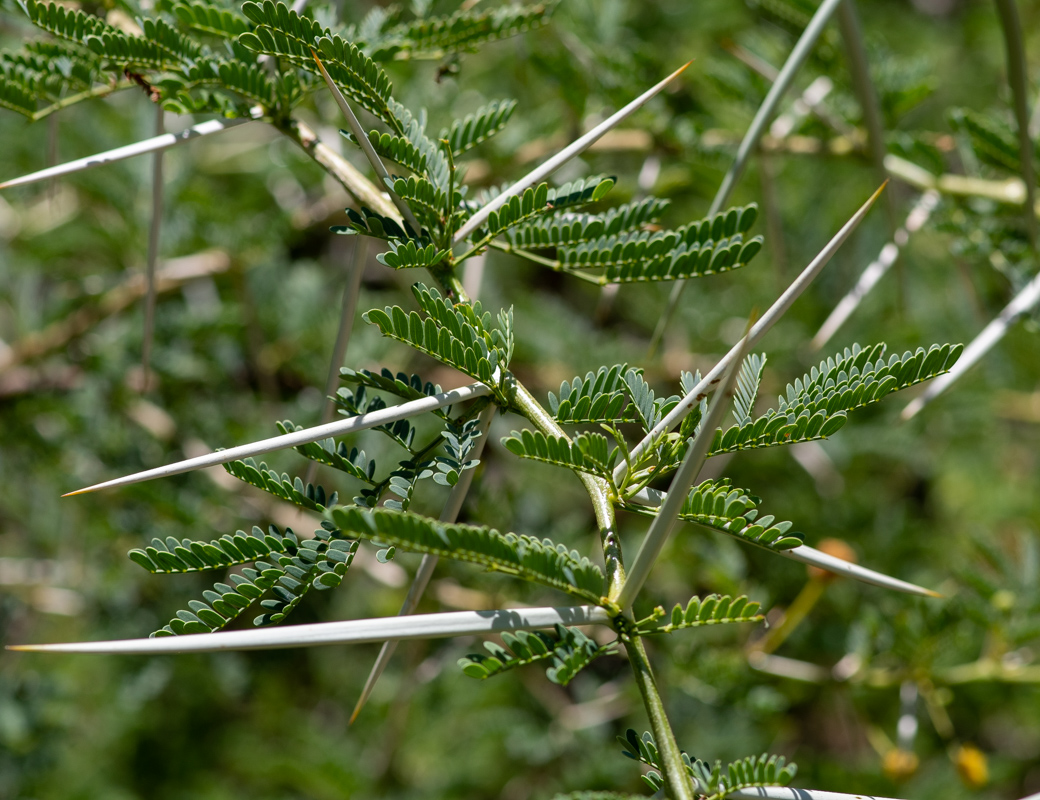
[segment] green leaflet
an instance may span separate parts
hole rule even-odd
[[[147,548],[130,550],[128,554],[133,561],[152,573],[183,573],[230,567],[252,562],[259,558],[276,557],[290,551],[298,545],[298,541],[290,530],[283,536],[273,526],[266,535],[259,527],[254,526],[249,534],[240,531],[209,542],[194,541],[189,539],[177,540],[169,536],[165,541],[155,538]]]
[[[369,132],[368,139],[373,148],[382,158],[390,160],[407,168],[417,174],[425,174],[427,170],[427,156],[422,150],[405,137],[373,130]],[[341,130],[340,134],[356,145],[360,144],[350,132]]]
[[[392,218],[383,216],[369,209],[365,206],[361,206],[360,211],[349,208],[345,209],[348,219],[348,226],[334,226],[329,229],[334,233],[351,235],[358,233],[386,240],[396,240],[415,239],[421,241],[423,245],[429,243],[429,238],[413,230],[407,222],[403,223],[404,227]]]
[[[324,529],[315,530],[315,537],[301,542],[287,528],[284,540],[286,549],[277,552],[274,563],[255,559],[254,567],[242,569],[242,574],[231,574],[230,579],[234,586],[219,582],[203,593],[204,601],[196,600],[189,601],[189,609],[182,610],[163,628],[153,633],[152,637],[211,632],[222,629],[268,591],[274,596],[260,602],[265,612],[254,619],[254,626],[278,624],[294,609],[311,588],[322,590],[338,586],[352,562],[359,543],[333,538],[334,533]],[[272,525],[272,533],[278,533]]]
[[[241,34],[238,41],[247,48],[256,52],[284,58],[296,66],[316,74],[321,74],[311,52],[317,52],[331,77],[346,95],[389,125],[399,134],[404,133],[400,123],[390,109],[392,85],[386,73],[354,44],[345,40],[309,18],[299,15],[284,4],[266,0],[262,3],[246,2],[242,8],[244,14],[257,26],[253,31]]]
[[[601,647],[579,630],[556,624],[556,638],[539,631],[502,632],[501,636],[506,648],[492,642],[485,642],[484,647],[491,655],[471,654],[459,659],[458,664],[465,674],[473,678],[484,679],[518,667],[552,658],[552,664],[547,670],[547,677],[556,684],[565,685],[585,666],[597,657],[614,651],[613,644]]]
[[[230,11],[203,3],[181,3],[174,6],[173,11],[182,25],[202,32],[229,39],[233,39],[250,30],[252,26],[246,20]]]
[[[729,764],[723,773],[721,762],[717,761],[713,767],[698,759],[692,759],[683,751],[682,760],[688,774],[694,781],[697,794],[707,800],[720,800],[729,793],[753,786],[785,786],[793,779],[798,769],[794,763],[788,764],[782,756],[763,754],[759,756],[752,756]],[[617,737],[624,756],[660,771],[661,765],[658,748],[652,734],[647,731],[641,737],[632,729],[628,729],[624,737]],[[655,791],[660,791],[664,784],[659,772],[650,772],[642,778]]]
[[[726,211],[671,231],[651,232],[637,229],[642,222],[640,214],[648,215],[656,210],[652,204],[627,210],[632,219],[607,214],[578,220],[559,219],[556,224],[529,226],[512,237],[515,246],[557,246],[555,270],[575,271],[601,284],[684,279],[724,272],[744,266],[761,250],[762,237],[745,240],[745,235],[757,217],[756,204]],[[584,270],[594,270],[594,274],[586,274]]]
[[[409,551],[425,553],[479,564],[491,570],[499,571],[550,586],[593,603],[601,604],[604,591],[604,576],[599,567],[577,553],[546,539],[541,541],[525,535],[505,534],[490,528],[443,523],[414,514],[378,509],[364,511],[356,508],[336,507],[328,512],[332,522],[341,531]]]
[[[423,381],[421,377],[415,374],[409,375],[399,371],[396,375],[385,367],[377,374],[366,369],[355,370],[348,368],[340,368],[340,378],[342,382],[359,384],[385,391],[407,400],[413,400],[441,393],[443,389],[438,385]],[[447,419],[451,407],[433,412]]]
[[[657,607],[652,615],[636,623],[637,631],[642,634],[670,633],[687,628],[719,624],[761,621],[765,617],[758,614],[760,604],[756,602],[749,602],[746,596],[734,598],[728,595],[722,596],[712,594],[702,599],[696,596],[692,597],[685,607],[677,603],[667,617],[664,607]],[[668,619],[662,625],[661,619]]]
[[[587,423],[603,423],[635,421],[636,417],[632,409],[627,408],[626,384],[622,376],[629,370],[626,364],[601,367],[594,373],[589,371],[583,379],[579,375],[570,381],[562,381],[558,397],[550,392],[548,397],[550,409],[557,422],[564,424]]]
[[[449,130],[442,131],[439,138],[447,140],[455,159],[500,132],[508,122],[517,107],[516,100],[496,100],[480,108],[472,114],[467,115],[464,119],[454,121]]]
[[[366,457],[365,452],[356,448],[348,448],[345,442],[338,443],[331,437],[325,440],[298,445],[294,449],[307,458],[334,468],[370,485],[375,485],[374,475],[376,463]],[[279,430],[283,434],[302,430],[289,419],[275,423]]]
[[[917,384],[949,370],[964,348],[960,345],[933,345],[927,351],[922,348],[884,359],[885,344],[879,344],[865,348],[856,344],[822,363],[787,387],[786,395],[778,397],[778,406],[752,421],[749,417],[726,430],[717,429],[708,455],[784,445],[827,438],[837,432],[847,421],[849,411],[878,402],[892,392]],[[667,475],[675,470],[685,454],[687,443],[673,436],[670,446],[662,450],[662,462],[655,470],[655,475]],[[746,403],[736,405],[735,412],[745,413],[751,406]],[[748,387],[758,387],[748,372]],[[754,394],[749,393],[746,399],[754,400]],[[743,368],[753,369],[747,362]]]
[[[730,486],[728,480],[717,481],[706,481],[691,489],[679,514],[679,519],[701,525],[773,551],[790,549],[799,546],[803,543],[801,534],[790,532],[793,524],[789,522],[774,523],[774,516],[758,518],[757,499],[747,494],[744,490]],[[623,507],[627,510],[647,516],[655,515],[657,510],[623,500]]]
[[[266,463],[257,464],[253,458],[234,461],[224,465],[226,471],[243,481],[285,500],[306,509],[320,512],[337,501],[337,492],[327,496],[324,487],[309,484],[305,486],[299,476],[294,479],[285,473],[279,474],[273,470],[268,469]]]
[[[510,437],[502,438],[502,444],[515,455],[597,475],[608,480],[618,456],[617,447],[611,449],[606,437],[597,433],[583,433],[576,435],[571,442],[564,437],[548,436],[540,432],[526,429],[519,432],[513,431]]]
[[[505,238],[515,247],[541,247],[575,245],[591,241],[603,236],[612,236],[639,228],[645,224],[657,222],[671,201],[650,197],[613,208],[600,214],[580,214],[569,212],[539,219],[520,225],[505,233]]]
[[[511,312],[500,316],[500,328],[493,328],[491,314],[483,312],[479,303],[472,305],[447,303],[436,290],[417,284],[413,288],[413,294],[427,316],[423,318],[416,312],[407,313],[398,306],[387,306],[384,310],[374,309],[362,315],[365,320],[377,326],[383,335],[399,340],[491,386],[496,386],[501,378],[497,370],[506,370],[512,349]]]
[[[1022,168],[1021,157],[1015,131],[1005,122],[994,116],[984,116],[968,109],[953,109],[948,115],[949,120],[954,129],[966,134],[972,149],[980,160],[1003,171],[1009,171],[1015,174],[1020,174]]]
[[[485,11],[459,11],[447,17],[437,17],[414,21],[392,28],[380,38],[377,51],[380,59],[441,58],[448,53],[473,50],[477,45],[509,37],[546,24],[558,0],[527,6],[509,5]]]

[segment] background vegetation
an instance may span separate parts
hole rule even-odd
[[[151,213],[148,159],[125,161],[59,181],[0,193],[0,343],[0,459],[0,639],[5,643],[137,637],[157,628],[204,585],[193,576],[157,579],[133,566],[124,554],[155,536],[211,538],[254,523],[288,523],[287,511],[217,470],[64,501],[61,493],[193,453],[274,434],[274,419],[317,424],[355,240],[330,234],[349,200],[290,141],[250,125],[167,152],[162,257],[208,264],[213,273],[164,291],[158,306],[150,385],[142,392],[140,303],[116,304],[144,262]],[[944,599],[922,600],[843,581],[834,582],[776,654],[820,667],[808,682],[749,667],[745,628],[668,640],[653,654],[681,745],[701,759],[732,758],[767,749],[799,762],[799,786],[915,798],[1020,797],[1040,790],[1040,697],[1035,686],[1040,533],[1040,372],[1035,321],[1025,320],[951,390],[903,424],[900,397],[855,415],[855,423],[820,449],[740,455],[711,467],[759,490],[772,513],[795,522],[811,544],[837,536],[871,568],[940,590]],[[158,658],[0,654],[0,798],[544,797],[579,787],[640,791],[638,772],[613,740],[628,727],[647,727],[621,657],[602,658],[565,690],[521,671],[478,685],[455,666],[477,642],[447,640],[403,645],[356,724],[346,722],[377,650],[372,646]],[[401,101],[429,109],[433,129],[495,97],[515,97],[520,107],[509,127],[471,160],[468,175],[516,175],[683,63],[697,59],[679,83],[556,179],[596,173],[618,175],[617,202],[649,191],[672,200],[666,223],[702,217],[769,82],[747,65],[747,52],[778,69],[813,5],[563,0],[549,26],[445,62],[389,64]],[[731,200],[760,202],[767,250],[746,270],[694,282],[647,380],[672,394],[680,369],[708,368],[741,334],[750,309],[766,305],[877,185],[837,28],[831,25],[782,109],[821,74],[835,83],[826,103],[838,126],[810,114],[782,138],[767,137]],[[865,0],[860,7],[892,152],[933,170],[1002,180],[1012,173],[979,157],[952,108],[1011,123],[1003,41],[993,3]],[[831,345],[888,341],[892,351],[973,338],[1037,269],[1014,208],[982,199],[947,198]],[[610,308],[596,289],[492,252],[480,295],[487,308],[514,305],[519,335],[513,370],[543,393],[601,363],[641,362],[670,286],[625,286]],[[516,421],[498,419],[463,516],[583,547],[592,520],[579,483],[516,460],[498,442]],[[689,528],[674,537],[653,578],[657,601],[668,606],[694,592],[746,593],[769,609],[787,607],[807,585],[805,569]],[[3,179],[152,135],[156,110],[141,93],[131,90],[30,125],[9,112],[0,116]],[[806,343],[892,233],[878,208],[765,342],[767,399],[818,359]],[[403,554],[391,565],[370,560],[338,593],[308,595],[294,622],[394,614],[415,559]],[[445,563],[420,610],[502,607],[502,582]],[[347,364],[390,364],[448,386],[462,382],[388,342],[358,320]],[[412,276],[390,272],[366,253],[360,309],[396,302]],[[1034,93],[1040,68],[1040,4],[1020,3]],[[304,115],[333,143],[339,115],[322,94]],[[13,3],[2,0],[2,39],[14,45],[32,27]],[[897,181],[890,188],[894,218],[901,223],[920,190]],[[21,360],[9,357],[43,330],[83,320]],[[337,9],[342,20],[360,20],[372,6],[348,1]],[[294,474],[307,466],[294,453],[267,459]],[[983,753],[989,777],[972,770],[969,745]],[[624,517],[623,534],[634,541],[646,523]],[[897,722],[907,707],[920,724],[915,736]],[[378,453],[380,439],[361,435],[360,446]],[[135,11],[118,2],[93,12]],[[893,756],[899,743],[920,761]],[[171,131],[189,123],[168,114]]]

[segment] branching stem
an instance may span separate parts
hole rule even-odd
[[[694,800],[695,795],[684,765],[681,754],[665,710],[663,701],[659,693],[641,637],[632,637],[625,640],[626,649],[635,678],[648,714],[651,727],[658,749],[667,794],[674,800]]]

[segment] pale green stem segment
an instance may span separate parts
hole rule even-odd
[[[646,580],[677,521],[690,488],[704,464],[711,444],[723,415],[729,406],[738,372],[749,342],[749,333],[740,342],[737,357],[733,360],[724,379],[723,388],[716,396],[701,424],[700,431],[690,444],[686,454],[676,472],[666,497],[651,525],[629,570],[628,576],[618,595],[612,597],[623,610],[629,609]]]
[[[694,800],[695,792],[682,759],[682,755],[669,721],[641,638],[634,637],[625,641],[626,650],[632,667],[635,679],[648,714],[650,724],[658,749],[667,794],[673,800]]]
[[[491,394],[493,389],[481,383],[474,383],[460,388],[310,428],[207,454],[101,483],[63,495],[69,496],[161,478],[289,448],[335,436],[339,436],[402,420],[446,406]]]
[[[37,111],[32,117],[32,121],[36,122],[49,117],[56,112],[86,100],[105,97],[118,91],[131,88],[136,84],[130,81],[119,81],[114,83],[95,87],[76,94],[65,97],[51,105]]]
[[[600,534],[609,586],[608,593],[612,597],[625,581],[625,572],[619,543],[613,506],[610,497],[610,487],[605,479],[583,472],[576,473],[583,484],[592,502]],[[556,421],[538,402],[523,385],[515,381],[513,400],[526,418],[531,421],[543,434],[570,439]]]
[[[1033,158],[1034,149],[1029,132],[1028,87],[1027,67],[1020,20],[1015,0],[995,0],[1006,43],[1009,83],[1012,90],[1020,153],[1022,176],[1025,187],[1027,200],[1025,218],[1027,232],[1032,248],[1036,251],[1038,231],[1036,216],[1030,211],[1036,207],[1036,175]]]
[[[411,586],[399,612],[399,617],[413,614],[439,561],[439,556],[431,554],[424,554]],[[386,641],[383,645],[349,720],[348,724],[353,724],[373,690],[377,681],[388,664],[396,648],[396,641]],[[475,470],[470,469],[462,472],[457,483],[452,489],[441,512],[440,521],[446,523],[455,523],[472,483]],[[476,442],[470,458],[480,459],[487,437],[487,433],[497,408],[492,402],[480,413],[479,420],[480,437]]]
[[[491,213],[499,208],[513,196],[517,195],[546,178],[568,161],[580,154],[605,134],[641,107],[662,90],[688,67],[691,62],[687,63],[591,130],[512,185],[478,211],[459,229],[454,238],[455,243],[461,242],[483,224]]]
[[[328,87],[345,118],[352,133],[357,140],[363,152],[375,171],[377,176],[404,220],[411,226],[417,237],[421,231],[421,227],[407,203],[394,192],[390,175],[385,165],[374,149],[367,135],[339,88],[331,78],[316,53],[311,52]]]
[[[728,199],[732,190],[744,171],[751,154],[765,131],[781,100],[793,81],[837,7],[846,0],[824,0],[812,18],[796,44],[756,114],[739,147],[734,162],[724,177],[708,211],[709,217],[719,212]],[[665,311],[660,318],[651,340],[649,355],[654,355],[676,310],[686,283],[684,279],[675,283]]]
[[[156,273],[163,215],[163,149],[154,151],[152,158],[152,216],[150,224],[146,268],[146,292],[144,306],[144,325],[142,347],[142,392],[146,392],[149,387],[150,364],[154,330],[154,321],[156,306]],[[164,128],[164,112],[161,105],[156,104],[156,130],[157,138],[162,136]]]
[[[867,214],[884,188],[884,183],[860,208],[773,304],[753,327],[750,333],[748,347],[754,347],[757,343],[786,312],[830,260],[834,254]],[[722,378],[725,371],[736,358],[740,347],[738,343],[715,366],[630,452],[628,461],[635,463],[666,433],[679,424],[684,417],[691,412]],[[613,473],[615,485],[621,487],[628,470],[627,461],[622,461]]]
[[[870,75],[869,64],[862,28],[854,0],[845,0],[838,9],[837,20],[846,48],[846,54],[854,89],[862,109],[867,133],[869,150],[878,181],[884,181],[886,177],[884,162],[886,152],[883,115],[876,89]],[[885,207],[891,232],[895,231],[897,224],[895,198],[890,192],[886,197]]]

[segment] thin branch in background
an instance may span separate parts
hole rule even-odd
[[[843,137],[851,137],[855,135],[855,129],[826,105],[825,99],[833,89],[833,82],[826,76],[820,76],[814,80],[792,104],[790,109],[775,120],[770,126],[770,137],[782,138],[791,132],[799,121],[811,113]],[[779,75],[779,71],[763,59],[732,41],[727,40],[722,43],[723,48],[732,55],[771,83],[775,82]],[[783,136],[779,136],[774,131],[783,131]]]
[[[671,482],[668,495],[653,520],[616,599],[623,611],[629,609],[649,575],[668,538],[678,521],[678,516],[686,500],[689,490],[703,466],[718,426],[732,399],[736,378],[750,342],[751,320],[748,329],[738,346],[737,355],[732,361],[724,378],[722,388],[717,394],[707,413],[701,421],[699,433],[690,442],[686,453]]]
[[[325,424],[215,452],[104,482],[62,495],[71,496],[166,477],[297,446],[335,436],[343,435],[412,417],[450,405],[491,394],[491,388],[481,383],[475,383],[449,391]]]
[[[861,274],[853,288],[841,299],[812,340],[810,346],[812,350],[818,350],[824,346],[853,313],[863,299],[886,273],[898,257],[900,250],[908,243],[910,234],[920,229],[927,221],[939,202],[940,196],[938,192],[930,189],[920,196],[908,215],[903,226],[896,231],[892,240],[884,245],[876,259],[869,264]]]
[[[350,265],[343,294],[340,319],[325,387],[323,407],[319,424],[326,424],[332,420],[335,410],[335,403],[334,399],[339,381],[340,370],[343,366],[351,335],[367,254],[367,239],[360,236],[353,236],[350,260]],[[313,483],[318,467],[318,462],[311,460],[304,478],[304,484]]]
[[[252,121],[246,117],[234,119],[218,119],[200,123],[176,134],[166,134],[83,158],[68,162],[0,183],[0,189],[11,188],[70,174],[136,156],[163,150],[199,138],[219,133]]]
[[[773,304],[751,330],[748,346],[753,347],[787,311],[801,294],[815,278],[869,211],[885,187],[883,184],[857,211]],[[739,352],[740,346],[738,342],[712,369],[631,451],[630,460],[635,462],[666,433],[680,423],[718,383]],[[628,471],[628,460],[620,463],[613,473],[615,485],[620,487]]]
[[[1025,205],[1028,199],[1024,183],[1021,178],[1010,178],[1002,180],[989,180],[957,174],[945,174],[936,176],[920,166],[893,154],[888,154],[885,159],[886,171],[890,176],[910,185],[922,190],[934,189],[941,194],[959,197],[975,197],[993,200],[999,203],[1021,206]],[[1035,215],[1040,217],[1040,200],[1034,206]]]
[[[884,162],[886,151],[883,114],[876,89],[870,75],[866,46],[860,21],[853,0],[845,0],[838,9],[837,16],[838,25],[843,39],[854,90],[861,107],[867,134],[869,150],[878,181],[883,181],[886,177]],[[885,199],[885,209],[890,232],[895,232],[897,223],[895,196],[892,192]]]
[[[424,554],[399,613],[399,617],[413,614],[421,599],[439,561],[438,555]],[[397,640],[384,642],[376,661],[368,677],[348,723],[353,724],[373,690],[376,683],[388,664],[396,648]],[[467,469],[462,472],[457,483],[452,489],[439,518],[441,522],[452,524],[456,522],[473,480],[475,469]],[[480,414],[478,426],[481,433],[474,446],[470,459],[480,459],[487,437],[487,433],[497,408],[492,402]]]
[[[1020,20],[1015,0],[995,0],[1006,44],[1008,79],[1012,92],[1018,137],[1022,176],[1026,192],[1026,230],[1030,243],[1035,253],[1037,246],[1038,229],[1036,216],[1028,210],[1036,208],[1036,175],[1033,158],[1034,150],[1029,134],[1028,89],[1027,67]]]
[[[388,617],[243,630],[213,632],[209,634],[92,642],[7,646],[8,650],[36,652],[135,654],[145,655],[165,653],[220,652],[343,644],[371,643],[389,640],[430,639],[509,631],[551,628],[558,624],[569,626],[610,623],[609,613],[603,607],[587,606],[551,607],[452,612],[396,617]]]
[[[496,210],[512,197],[517,195],[550,175],[570,160],[579,155],[606,133],[640,108],[661,91],[690,65],[691,60],[611,116],[513,184],[483,207],[473,214],[454,236],[455,243],[462,241],[484,223],[492,211]]]
[[[352,133],[358,142],[361,149],[373,168],[403,220],[413,229],[416,236],[420,235],[421,227],[408,205],[392,188],[392,182],[389,172],[369,140],[368,136],[338,86],[334,83],[317,54],[312,49],[312,55],[323,77],[328,88],[345,118]]]
[[[1017,318],[1033,309],[1040,301],[1040,273],[1022,289],[993,321],[965,348],[964,352],[950,371],[936,378],[925,391],[905,407],[901,415],[903,420],[908,420],[914,416],[928,403],[944,391],[964,374],[996,344],[1000,341]]]
[[[141,394],[147,393],[150,382],[150,363],[154,332],[154,320],[156,305],[156,271],[160,242],[163,212],[164,183],[163,174],[163,150],[156,150],[152,156],[152,204],[146,267],[146,293],[144,303],[144,323],[142,345],[142,369]],[[156,139],[162,135],[164,128],[164,112],[161,104],[156,104]]]
[[[734,162],[724,177],[708,211],[708,217],[713,216],[721,210],[744,170],[750,157],[780,102],[823,31],[831,16],[843,0],[824,0],[815,13],[796,44],[756,114],[738,149]],[[666,308],[660,318],[651,340],[648,354],[651,358],[656,353],[668,326],[677,309],[686,281],[681,279],[675,283]]]
[[[73,340],[87,332],[104,319],[123,311],[146,294],[145,275],[136,272],[122,284],[108,291],[99,298],[73,312],[39,332],[28,334],[0,352],[0,374],[26,362],[63,349]],[[168,261],[157,271],[156,287],[159,294],[180,288],[187,282],[227,271],[231,266],[231,259],[222,251],[206,251]]]

